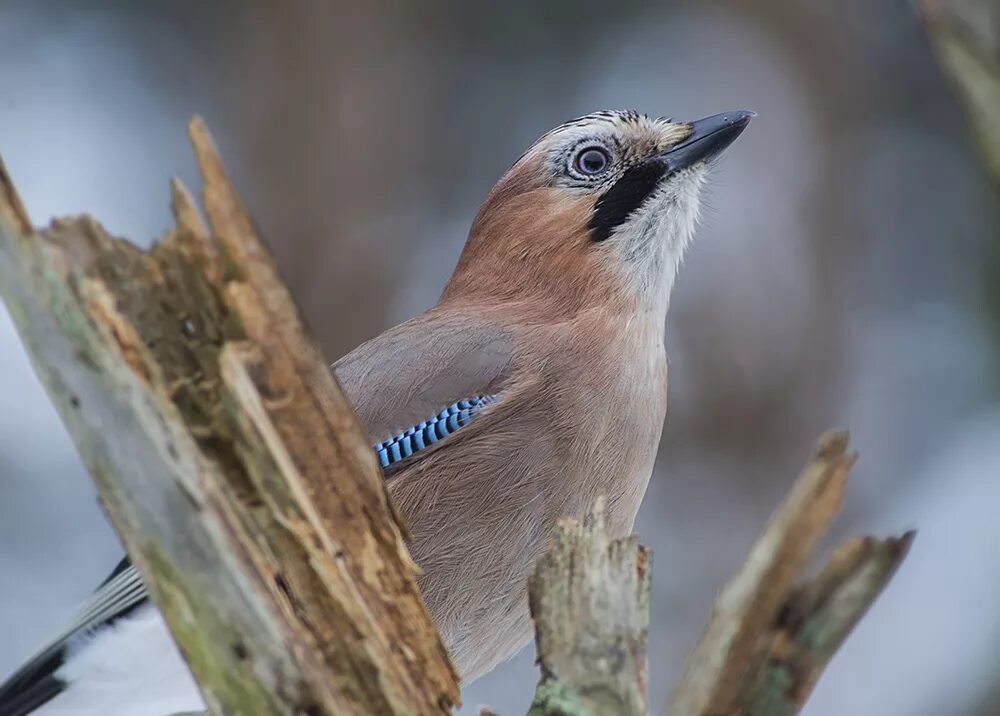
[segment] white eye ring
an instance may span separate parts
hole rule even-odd
[[[608,152],[603,147],[591,145],[585,147],[577,152],[572,161],[572,167],[573,171],[585,177],[595,177],[601,175],[607,170],[611,163],[611,158]]]

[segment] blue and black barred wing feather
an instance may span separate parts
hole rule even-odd
[[[410,457],[416,456],[423,451],[454,433],[471,422],[477,414],[496,400],[496,395],[477,395],[470,398],[457,401],[447,406],[433,416],[401,431],[382,442],[375,445],[374,449],[382,471],[388,472]]]

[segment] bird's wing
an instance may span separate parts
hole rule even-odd
[[[509,373],[513,354],[513,339],[509,332],[501,327],[466,316],[450,314],[444,317],[432,311],[387,331],[357,348],[333,365],[333,371],[372,442],[377,443],[404,433],[408,429],[435,417],[455,403],[494,396]]]
[[[411,464],[419,452],[444,439],[476,417],[477,412],[491,404],[511,361],[512,343],[508,334],[500,329],[462,318],[437,318],[431,313],[395,327],[356,349],[333,365],[334,372],[372,442],[383,469],[391,470],[401,463]],[[76,638],[89,634],[123,617],[149,599],[138,571],[125,558],[76,614],[67,627],[43,647],[0,687],[0,715],[22,716],[44,704],[67,686],[55,674],[65,661],[67,647]]]
[[[67,649],[72,642],[116,621],[130,613],[149,598],[137,570],[125,558],[80,608],[65,628],[41,648],[0,687],[0,714],[7,716],[21,716],[34,710],[63,690],[66,686],[55,674],[64,663]]]

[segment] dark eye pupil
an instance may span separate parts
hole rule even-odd
[[[608,163],[608,156],[602,149],[591,148],[585,150],[578,155],[577,162],[577,169],[582,173],[588,175],[593,175],[598,174],[604,170]]]

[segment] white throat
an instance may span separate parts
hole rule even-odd
[[[607,244],[619,254],[619,261],[627,281],[641,305],[665,318],[673,285],[685,251],[692,237],[699,218],[701,190],[707,174],[704,165],[698,165],[672,177],[657,189],[629,219],[616,229]]]

